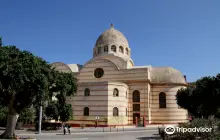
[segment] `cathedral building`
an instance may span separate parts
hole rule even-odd
[[[173,124],[186,122],[188,118],[187,111],[179,107],[176,102],[176,92],[181,88],[187,86],[186,77],[179,71],[171,67],[136,66],[135,65],[131,57],[131,49],[125,36],[111,25],[111,27],[100,35],[97,40],[93,49],[93,57],[83,65],[73,64],[65,64],[61,62],[56,62],[52,64],[57,70],[65,72],[73,72],[76,76],[78,80],[78,87],[76,95],[72,97],[68,97],[67,102],[72,105],[74,119],[68,123],[79,127],[82,124],[94,126],[96,120],[99,126],[132,125],[137,123],[135,122],[150,124]]]

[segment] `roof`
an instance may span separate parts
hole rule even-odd
[[[129,47],[128,41],[127,40],[125,36],[121,32],[117,30],[112,26],[112,27],[101,34],[98,38],[95,45],[96,47],[100,45],[111,45],[113,44],[121,46],[119,45],[121,45],[125,47]]]
[[[67,64],[73,73],[74,72],[79,72],[79,70],[84,66],[77,64]]]
[[[52,66],[55,67],[56,70],[64,72],[79,72],[79,70],[84,66],[77,64],[66,64],[62,62],[56,62],[52,63]]]
[[[182,84],[186,84],[186,81],[183,74],[179,71],[171,67],[152,67],[151,70],[151,82],[154,83],[171,83]]]

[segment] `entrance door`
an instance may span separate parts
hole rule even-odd
[[[135,124],[136,116],[139,123],[140,118],[140,113],[133,113],[133,124]]]

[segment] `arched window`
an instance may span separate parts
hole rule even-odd
[[[133,93],[133,102],[140,102],[140,92],[137,90],[136,89]]]
[[[111,51],[116,52],[116,46],[114,45],[111,46]]]
[[[163,92],[162,91],[159,95],[159,108],[166,108],[166,94]]]
[[[108,52],[108,46],[105,46],[104,48],[104,52]]]
[[[84,109],[84,116],[89,116],[89,109],[90,108],[86,107]]]
[[[116,87],[113,91],[113,95],[114,97],[118,97],[119,96],[119,92],[117,88]]]
[[[128,92],[126,90],[126,98],[128,98]]]
[[[119,47],[119,52],[124,53],[124,50],[122,46]]]
[[[126,116],[128,116],[128,112],[126,107]]]
[[[101,52],[101,49],[103,48],[99,47],[98,48],[98,54],[102,53]]]
[[[90,92],[89,88],[86,88],[84,91],[84,96],[90,96]]]
[[[117,107],[114,107],[113,110],[113,116],[119,116],[119,111]]]
[[[129,55],[129,51],[127,47],[126,50],[126,54]]]

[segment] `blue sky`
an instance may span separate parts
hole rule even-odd
[[[2,36],[4,45],[14,45],[23,50],[27,50],[43,58],[49,62],[53,62],[60,61],[66,63],[74,63],[83,64],[87,61],[92,58],[92,52],[96,40],[101,33],[110,27],[110,23],[114,24],[116,29],[124,33],[128,40],[132,51],[131,55],[135,65],[170,66],[179,70],[187,76],[188,81],[194,81],[199,78],[205,76],[213,76],[220,72],[220,18],[220,0],[214,0],[210,1],[206,0],[185,0],[181,1],[177,0],[93,0],[21,0],[1,0],[0,7],[0,36]]]

